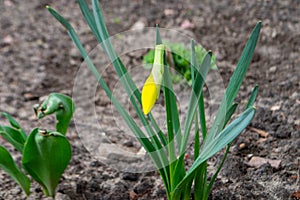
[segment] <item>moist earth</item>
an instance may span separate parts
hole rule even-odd
[[[257,113],[251,124],[232,144],[228,157],[213,187],[210,199],[220,200],[247,199],[265,199],[276,200],[297,199],[294,193],[300,190],[299,180],[300,146],[300,92],[299,88],[300,70],[300,54],[299,50],[300,40],[300,2],[296,0],[226,1],[190,0],[186,1],[126,0],[100,0],[109,33],[113,35],[133,28],[154,27],[157,23],[161,28],[175,29],[193,38],[216,55],[217,63],[223,82],[227,84],[249,35],[258,20],[262,20],[262,30],[253,59],[236,101],[240,103],[238,110],[240,114],[255,84],[259,85],[259,93],[256,103]],[[50,117],[38,122],[35,117],[32,106],[41,101],[51,92],[59,92],[72,96],[74,81],[80,66],[83,61],[63,27],[46,11],[45,6],[50,5],[55,8],[71,22],[88,52],[95,48],[97,43],[91,34],[81,15],[77,2],[64,0],[52,1],[27,0],[29,1],[3,0],[0,3],[0,76],[1,80],[0,91],[0,111],[8,112],[17,119],[28,133],[35,126],[53,127],[54,119]],[[72,145],[73,157],[58,186],[56,199],[94,200],[99,199],[167,199],[161,179],[156,171],[141,173],[123,172],[116,169],[91,154],[83,143],[73,121],[67,136]],[[30,197],[26,197],[19,187],[7,174],[0,170],[0,200],[19,199],[46,199],[37,183],[32,185]],[[99,123],[105,124],[104,132],[112,143],[121,144],[125,147],[139,149],[139,144],[129,136],[123,136],[110,120],[99,117]],[[95,96],[96,111],[100,117],[102,112],[109,116],[110,104],[100,87],[96,89]],[[136,66],[141,63],[145,50],[124,54],[122,58],[126,66]],[[224,150],[209,160],[208,168],[213,172],[221,161]],[[0,143],[11,151],[16,161],[20,161],[21,156],[8,144],[0,138]],[[116,75],[108,71],[107,84],[112,88],[117,80]],[[6,124],[5,118],[1,117],[1,124]],[[189,149],[187,156],[191,153],[193,149]],[[192,160],[187,159],[187,164]]]

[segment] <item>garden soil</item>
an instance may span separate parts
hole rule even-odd
[[[300,199],[299,171],[300,163],[300,82],[300,2],[296,0],[224,1],[168,0],[164,1],[150,0],[105,0],[100,1],[109,33],[113,35],[133,28],[153,27],[157,24],[164,28],[175,29],[191,36],[205,48],[210,49],[216,55],[218,70],[226,86],[244,47],[245,43],[257,21],[262,20],[261,34],[251,64],[236,100],[240,105],[237,112],[241,112],[253,88],[256,84],[260,87],[256,104],[257,111],[254,119],[246,130],[232,143],[228,157],[214,185],[210,198],[216,200],[245,200],[256,199],[277,200]],[[0,0],[0,111],[8,112],[17,119],[28,133],[33,127],[53,127],[54,118],[49,117],[40,121],[36,120],[32,107],[43,100],[50,92],[59,92],[72,96],[74,81],[80,66],[83,61],[63,27],[44,8],[48,4],[55,8],[69,20],[75,28],[87,51],[92,50],[97,44],[84,21],[76,1],[59,0],[55,1],[35,0],[20,1],[12,0]],[[70,164],[61,178],[57,191],[56,199],[96,200],[109,199],[119,200],[166,199],[164,188],[158,173],[154,171],[139,173],[126,172],[118,170],[94,156],[84,144],[73,122],[72,122],[67,136],[72,146],[73,156]],[[0,170],[0,200],[49,199],[44,196],[40,187],[34,183],[31,188],[31,194],[28,198],[20,188],[4,171]],[[105,133],[112,142],[123,146],[140,148],[137,142],[130,137],[124,136],[115,129],[114,125],[107,124],[115,134]],[[96,92],[95,104],[99,115],[109,115],[110,104],[99,87]],[[126,54],[121,57],[128,66],[141,64],[145,50]],[[212,171],[208,174],[210,177],[221,161],[224,149],[208,161],[208,168]],[[18,163],[22,157],[8,144],[0,138],[0,144],[8,148]],[[106,79],[111,88],[117,78],[113,73]],[[185,154],[189,165],[192,157],[192,148]],[[105,118],[99,117],[99,123],[105,123]],[[1,116],[1,124],[7,124],[6,120]]]

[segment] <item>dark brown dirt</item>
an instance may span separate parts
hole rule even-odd
[[[181,27],[184,20],[189,20],[194,26],[189,29],[195,36],[196,41],[214,52],[217,58],[217,64],[225,84],[227,83],[249,35],[256,22],[262,20],[263,26],[254,57],[236,102],[244,104],[255,84],[259,84],[259,95],[256,103],[257,111],[256,117],[244,133],[237,138],[232,146],[227,160],[215,184],[210,199],[246,199],[255,199],[286,200],[295,192],[300,190],[299,180],[300,146],[300,65],[300,2],[296,0],[269,1],[265,0],[257,1],[201,1],[191,0],[170,1],[140,0],[128,1],[106,0],[100,2],[103,8],[104,16],[111,35],[127,30],[137,22],[152,27],[157,23],[162,27],[171,29]],[[80,10],[74,0],[44,1],[32,0],[28,1],[2,0],[0,4],[0,80],[0,111],[5,111],[13,115],[24,127],[27,131],[36,126],[40,126],[33,116],[32,106],[51,92],[60,92],[72,95],[73,82],[82,60],[65,31],[50,15],[44,7],[49,4],[58,10],[72,22],[88,52],[95,47],[96,43],[81,16]],[[58,187],[58,199],[94,200],[101,199],[166,199],[163,187],[157,172],[138,174],[119,172],[94,159],[79,141],[74,124],[71,124],[69,138],[73,148],[73,158]],[[26,197],[19,187],[2,171],[0,171],[0,199],[46,199],[37,185],[33,184],[31,197]],[[256,168],[249,166],[249,159],[254,156],[282,161],[280,167],[276,169],[268,163]],[[209,161],[211,168],[215,168],[222,158],[220,153]],[[140,58],[129,55],[126,59],[130,62],[141,62]],[[42,126],[50,126],[53,120],[42,120]],[[269,133],[269,137],[263,138],[256,129]],[[0,144],[17,153],[1,139]],[[172,14],[166,13],[166,9],[172,10]],[[3,117],[0,124],[5,123]],[[21,158],[16,154],[16,160]]]

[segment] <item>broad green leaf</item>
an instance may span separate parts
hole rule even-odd
[[[67,131],[70,122],[75,109],[74,103],[73,102],[71,98],[65,95],[57,93],[51,93],[46,100],[39,105],[40,106],[35,107],[35,111],[38,118],[39,120],[47,115],[49,115],[55,113],[56,115],[57,122],[56,127],[56,131],[61,133],[65,135]]]
[[[4,148],[5,147],[0,146],[0,168],[2,169],[9,174],[12,178],[14,180],[18,183],[24,192],[28,195],[30,194],[30,181],[26,175],[18,168],[9,152]]]
[[[27,137],[27,136],[25,132],[17,121],[10,115],[8,113],[2,112],[2,115],[8,120],[12,127],[18,130],[22,136],[25,141]]]
[[[31,175],[33,179],[37,181],[43,188],[45,195],[53,197],[55,196],[55,190],[64,171],[69,163],[71,156],[71,146],[66,138],[63,134],[56,132],[41,130],[34,128],[28,137],[28,139],[25,144],[24,149],[22,161],[23,168]]]
[[[23,137],[21,132],[20,131],[8,126],[0,126],[0,134],[6,141],[10,143],[22,154],[25,141]]]

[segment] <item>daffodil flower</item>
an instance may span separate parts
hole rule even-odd
[[[154,61],[151,73],[147,79],[146,80],[143,87],[141,96],[142,104],[142,108],[145,115],[146,115],[150,112],[159,96],[160,92],[160,87],[162,82],[164,70],[164,57],[165,45],[161,44],[155,46],[154,57]]]

